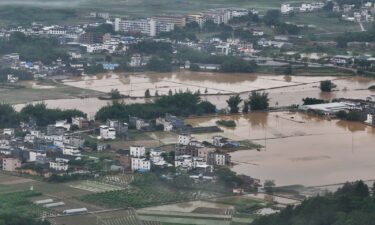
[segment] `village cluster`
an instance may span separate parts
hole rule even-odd
[[[36,79],[54,75],[85,75],[87,67],[98,66],[104,71],[113,71],[125,66],[136,71],[144,69],[151,59],[151,55],[145,54],[132,53],[127,61],[122,63],[115,61],[101,59],[93,60],[90,56],[97,54],[104,54],[118,56],[128,54],[129,48],[135,44],[147,40],[170,43],[174,49],[182,46],[216,55],[223,55],[238,56],[255,62],[259,65],[275,66],[286,65],[290,63],[307,63],[311,66],[358,68],[358,62],[364,61],[372,66],[375,61],[371,55],[353,55],[349,52],[345,55],[339,55],[316,52],[305,52],[290,50],[295,48],[301,37],[300,35],[270,34],[261,26],[255,24],[250,27],[246,24],[232,25],[231,21],[250,14],[262,17],[259,12],[253,9],[235,8],[210,9],[200,13],[184,15],[158,15],[143,19],[119,18],[103,12],[99,13],[90,13],[88,17],[96,18],[96,22],[79,25],[45,25],[38,23],[34,23],[29,27],[1,28],[0,33],[0,38],[8,39],[12,33],[19,32],[32,37],[56,38],[61,45],[69,49],[69,59],[59,59],[47,64],[40,61],[29,61],[20,59],[20,55],[16,53],[6,55],[1,58],[0,63],[5,68],[11,68],[15,70],[25,70],[31,72]],[[310,13],[320,11],[329,4],[333,4],[332,13],[342,13],[342,20],[357,22],[361,23],[373,21],[374,6],[372,2],[364,2],[359,9],[353,5],[339,5],[334,1],[306,3],[299,5],[285,3],[281,5],[280,11],[282,15],[287,16],[293,13]],[[184,40],[174,41],[167,38],[158,37],[158,34],[171,32],[176,29],[186,28],[191,23],[197,24],[202,28],[208,22],[213,23],[219,26],[223,24],[248,33],[253,40],[247,41],[239,38],[227,37],[229,38],[211,37],[203,40]],[[220,64],[209,64],[202,62],[197,64],[200,70],[215,71],[220,70]],[[110,25],[116,34],[105,32],[94,32],[90,30],[102,25]],[[280,54],[265,58],[263,53],[271,49],[279,49],[283,50]],[[175,62],[179,68],[191,69],[190,62]],[[13,84],[20,78],[14,74],[9,74],[8,81]],[[364,45],[363,43],[349,42],[348,46]],[[318,42],[323,45],[333,45],[329,42]],[[308,25],[295,25],[301,29]]]
[[[27,173],[33,175],[41,175],[48,177],[54,174],[87,174],[93,171],[74,166],[77,164],[71,162],[83,161],[87,158],[96,162],[100,159],[86,154],[93,151],[102,152],[115,152],[117,161],[109,162],[110,170],[114,172],[147,172],[153,169],[174,167],[191,173],[191,179],[213,179],[214,166],[231,166],[230,156],[225,149],[236,149],[240,147],[240,143],[221,136],[213,136],[211,142],[201,142],[193,138],[187,131],[183,120],[168,114],[163,118],[157,118],[157,125],[163,125],[165,131],[178,132],[175,148],[168,152],[157,148],[146,148],[142,146],[131,146],[127,149],[110,149],[110,143],[116,139],[127,140],[129,136],[129,126],[141,132],[153,131],[153,128],[142,119],[132,118],[129,124],[109,119],[105,125],[97,124],[82,117],[72,117],[70,123],[66,120],[58,121],[54,124],[49,125],[44,129],[38,128],[33,120],[28,123],[21,123],[18,129],[3,129],[0,141],[0,150],[2,161],[2,169],[5,171]],[[97,143],[95,150],[87,146],[85,138],[90,138]],[[19,137],[15,132],[25,132],[24,138]]]

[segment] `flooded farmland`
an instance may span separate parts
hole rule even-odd
[[[240,151],[232,154],[232,159],[236,162],[235,171],[263,179],[274,179],[278,185],[298,184],[311,185],[322,185],[339,183],[347,180],[366,179],[375,179],[372,172],[375,168],[375,129],[361,124],[335,120],[329,121],[320,118],[298,113],[291,114],[279,112],[280,113],[253,113],[243,116],[231,116],[237,123],[237,127],[233,129],[226,129],[223,135],[238,140],[250,139],[266,147],[261,152],[253,151]],[[169,90],[176,91],[182,90],[199,91],[203,94],[202,98],[212,102],[219,108],[226,108],[226,101],[231,94],[240,93],[243,98],[247,98],[250,91],[263,89],[269,93],[271,106],[287,106],[293,104],[301,104],[303,98],[308,97],[322,98],[327,100],[335,98],[353,98],[364,99],[375,92],[368,90],[370,86],[375,85],[375,79],[359,77],[318,77],[271,75],[245,74],[201,73],[185,71],[161,74],[154,73],[136,74],[110,74],[87,77],[81,77],[63,81],[65,85],[69,86],[98,91],[105,93],[116,88],[122,93],[134,97],[143,97],[145,90],[149,88],[152,95],[157,91],[161,94],[167,94]],[[97,110],[112,102],[93,98],[75,99],[44,100],[48,107],[55,108],[70,109],[75,108],[83,111],[93,118]],[[333,93],[322,93],[319,88],[319,81],[332,80],[338,86]],[[218,118],[198,118],[187,120],[190,124],[198,126],[214,125]],[[144,98],[128,98],[123,101],[128,104],[145,102]],[[209,139],[213,134],[198,135],[199,139]],[[18,111],[23,105],[15,105]]]
[[[236,172],[249,175],[263,180],[268,179],[275,180],[277,185],[284,185],[301,184],[309,186],[340,183],[360,179],[373,179],[375,167],[375,128],[358,123],[334,120],[329,121],[321,118],[300,113],[276,112],[278,113],[253,113],[242,116],[225,116],[224,118],[236,120],[237,128],[231,129],[224,128],[223,135],[238,140],[249,139],[264,146],[261,151],[251,150],[239,151],[232,153],[232,161],[237,164],[232,168]],[[213,125],[220,118],[199,118],[187,120],[187,123],[198,126],[204,126]],[[208,140],[213,134],[196,136],[202,140]]]
[[[375,79],[359,77],[329,77],[317,76],[313,77],[301,76],[268,75],[254,74],[235,74],[213,73],[204,73],[183,71],[181,72],[165,73],[161,74],[157,73],[131,74],[105,74],[94,76],[79,77],[72,79],[64,80],[63,83],[68,86],[107,93],[114,89],[118,89],[122,94],[131,96],[134,98],[124,100],[127,104],[136,103],[142,103],[146,100],[143,99],[145,92],[148,88],[153,96],[157,90],[159,95],[167,94],[169,90],[176,91],[199,91],[202,95],[202,99],[210,101],[219,108],[223,108],[227,106],[226,101],[231,94],[240,93],[242,98],[247,98],[250,92],[256,90],[264,90],[269,93],[270,101],[270,106],[288,106],[294,104],[301,104],[303,98],[310,97],[321,98],[327,100],[335,98],[353,98],[364,99],[375,92],[367,89],[372,85],[375,85]],[[61,99],[43,101],[50,107],[54,108],[59,107],[64,109],[75,108],[83,111],[89,115],[94,115],[98,109],[110,103],[111,101],[100,100],[96,98],[76,99]],[[319,82],[323,80],[333,80],[337,87],[335,91],[331,93],[322,93],[319,88]],[[23,104],[18,104],[16,108],[22,108]]]

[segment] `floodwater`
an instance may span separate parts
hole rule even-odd
[[[320,77],[271,75],[251,74],[239,74],[207,73],[183,71],[170,73],[118,74],[113,73],[91,76],[79,77],[63,81],[65,85],[94,90],[108,93],[113,89],[117,89],[123,94],[139,98],[125,99],[124,102],[128,104],[145,102],[144,93],[148,88],[153,96],[157,90],[160,95],[168,94],[169,90],[176,91],[184,91],[189,90],[194,92],[199,90],[202,94],[202,99],[210,101],[219,108],[223,108],[227,107],[226,101],[231,94],[239,93],[243,99],[247,99],[250,92],[254,90],[264,90],[269,93],[270,101],[270,106],[288,106],[294,104],[301,104],[303,98],[312,97],[328,100],[335,98],[352,98],[363,99],[375,93],[375,91],[368,90],[368,87],[375,85],[375,79],[359,77],[347,77],[343,78],[333,77]],[[95,98],[87,98],[85,99],[67,99],[47,100],[43,101],[50,107],[55,108],[70,109],[75,108],[84,112],[89,115],[93,115],[102,107],[112,102]],[[331,93],[322,93],[319,88],[319,82],[322,80],[332,80],[337,86],[336,90]],[[50,86],[36,86],[33,84],[35,88],[47,88]],[[18,109],[22,108],[24,104],[14,106]]]
[[[232,160],[236,165],[232,168],[236,172],[264,180],[275,180],[277,185],[286,185],[301,184],[307,186],[334,184],[361,179],[366,180],[374,179],[375,161],[375,128],[359,123],[335,120],[329,121],[319,117],[307,115],[303,113],[291,113],[287,112],[259,113],[234,116],[224,116],[224,118],[236,120],[237,127],[233,129],[223,128],[224,133],[220,134],[236,140],[249,139],[264,146],[261,151],[251,150],[239,151],[232,153]],[[187,123],[197,126],[203,126],[214,125],[219,118],[199,118],[187,120]],[[199,140],[208,140],[213,134],[196,135]]]
[[[334,79],[334,77],[298,77],[289,76],[289,77],[273,75],[249,74],[212,73],[207,73],[184,71],[179,72],[167,73],[122,74],[116,74],[112,73],[89,77],[85,76],[63,81],[65,85],[89,89],[106,93],[110,92],[113,89],[117,89],[123,94],[135,97],[143,97],[147,88],[153,95],[157,90],[159,94],[168,94],[168,90],[177,91],[184,91],[189,90],[193,92],[199,91],[203,94],[204,93],[212,95],[240,93],[263,89],[267,89],[285,87],[319,82],[320,80]]]

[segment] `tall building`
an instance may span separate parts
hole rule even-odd
[[[157,32],[157,23],[155,20],[151,19],[147,19],[129,20],[123,20],[119,18],[115,18],[115,31],[119,31],[133,33],[139,33],[144,34],[150,36],[156,36]]]

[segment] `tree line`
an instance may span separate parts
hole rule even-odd
[[[333,193],[329,193],[324,196],[311,197],[304,201],[299,206],[289,206],[279,213],[257,219],[252,223],[255,225],[298,225],[302,224],[317,225],[375,225],[375,185],[370,188],[362,181],[358,181],[351,183],[347,183]]]
[[[137,104],[133,104],[127,105],[123,103],[119,102],[115,102],[111,105],[105,106],[98,111],[95,116],[97,120],[105,121],[110,118],[123,120],[128,122],[129,116],[133,116],[145,119],[154,119],[158,117],[163,116],[168,113],[178,116],[182,116],[199,115],[215,113],[217,107],[211,103],[207,101],[203,101],[200,97],[198,93],[184,92],[186,93],[177,93],[161,97],[157,99],[153,103]]]
[[[10,105],[6,104],[0,104],[0,128],[13,128],[18,126],[20,122],[27,122],[31,120],[35,121],[37,126],[43,127],[50,124],[54,124],[56,120],[69,120],[75,116],[81,116],[86,117],[86,114],[78,110],[68,110],[54,109],[50,109],[43,103],[39,103],[33,105],[31,104],[27,105],[18,112]]]

